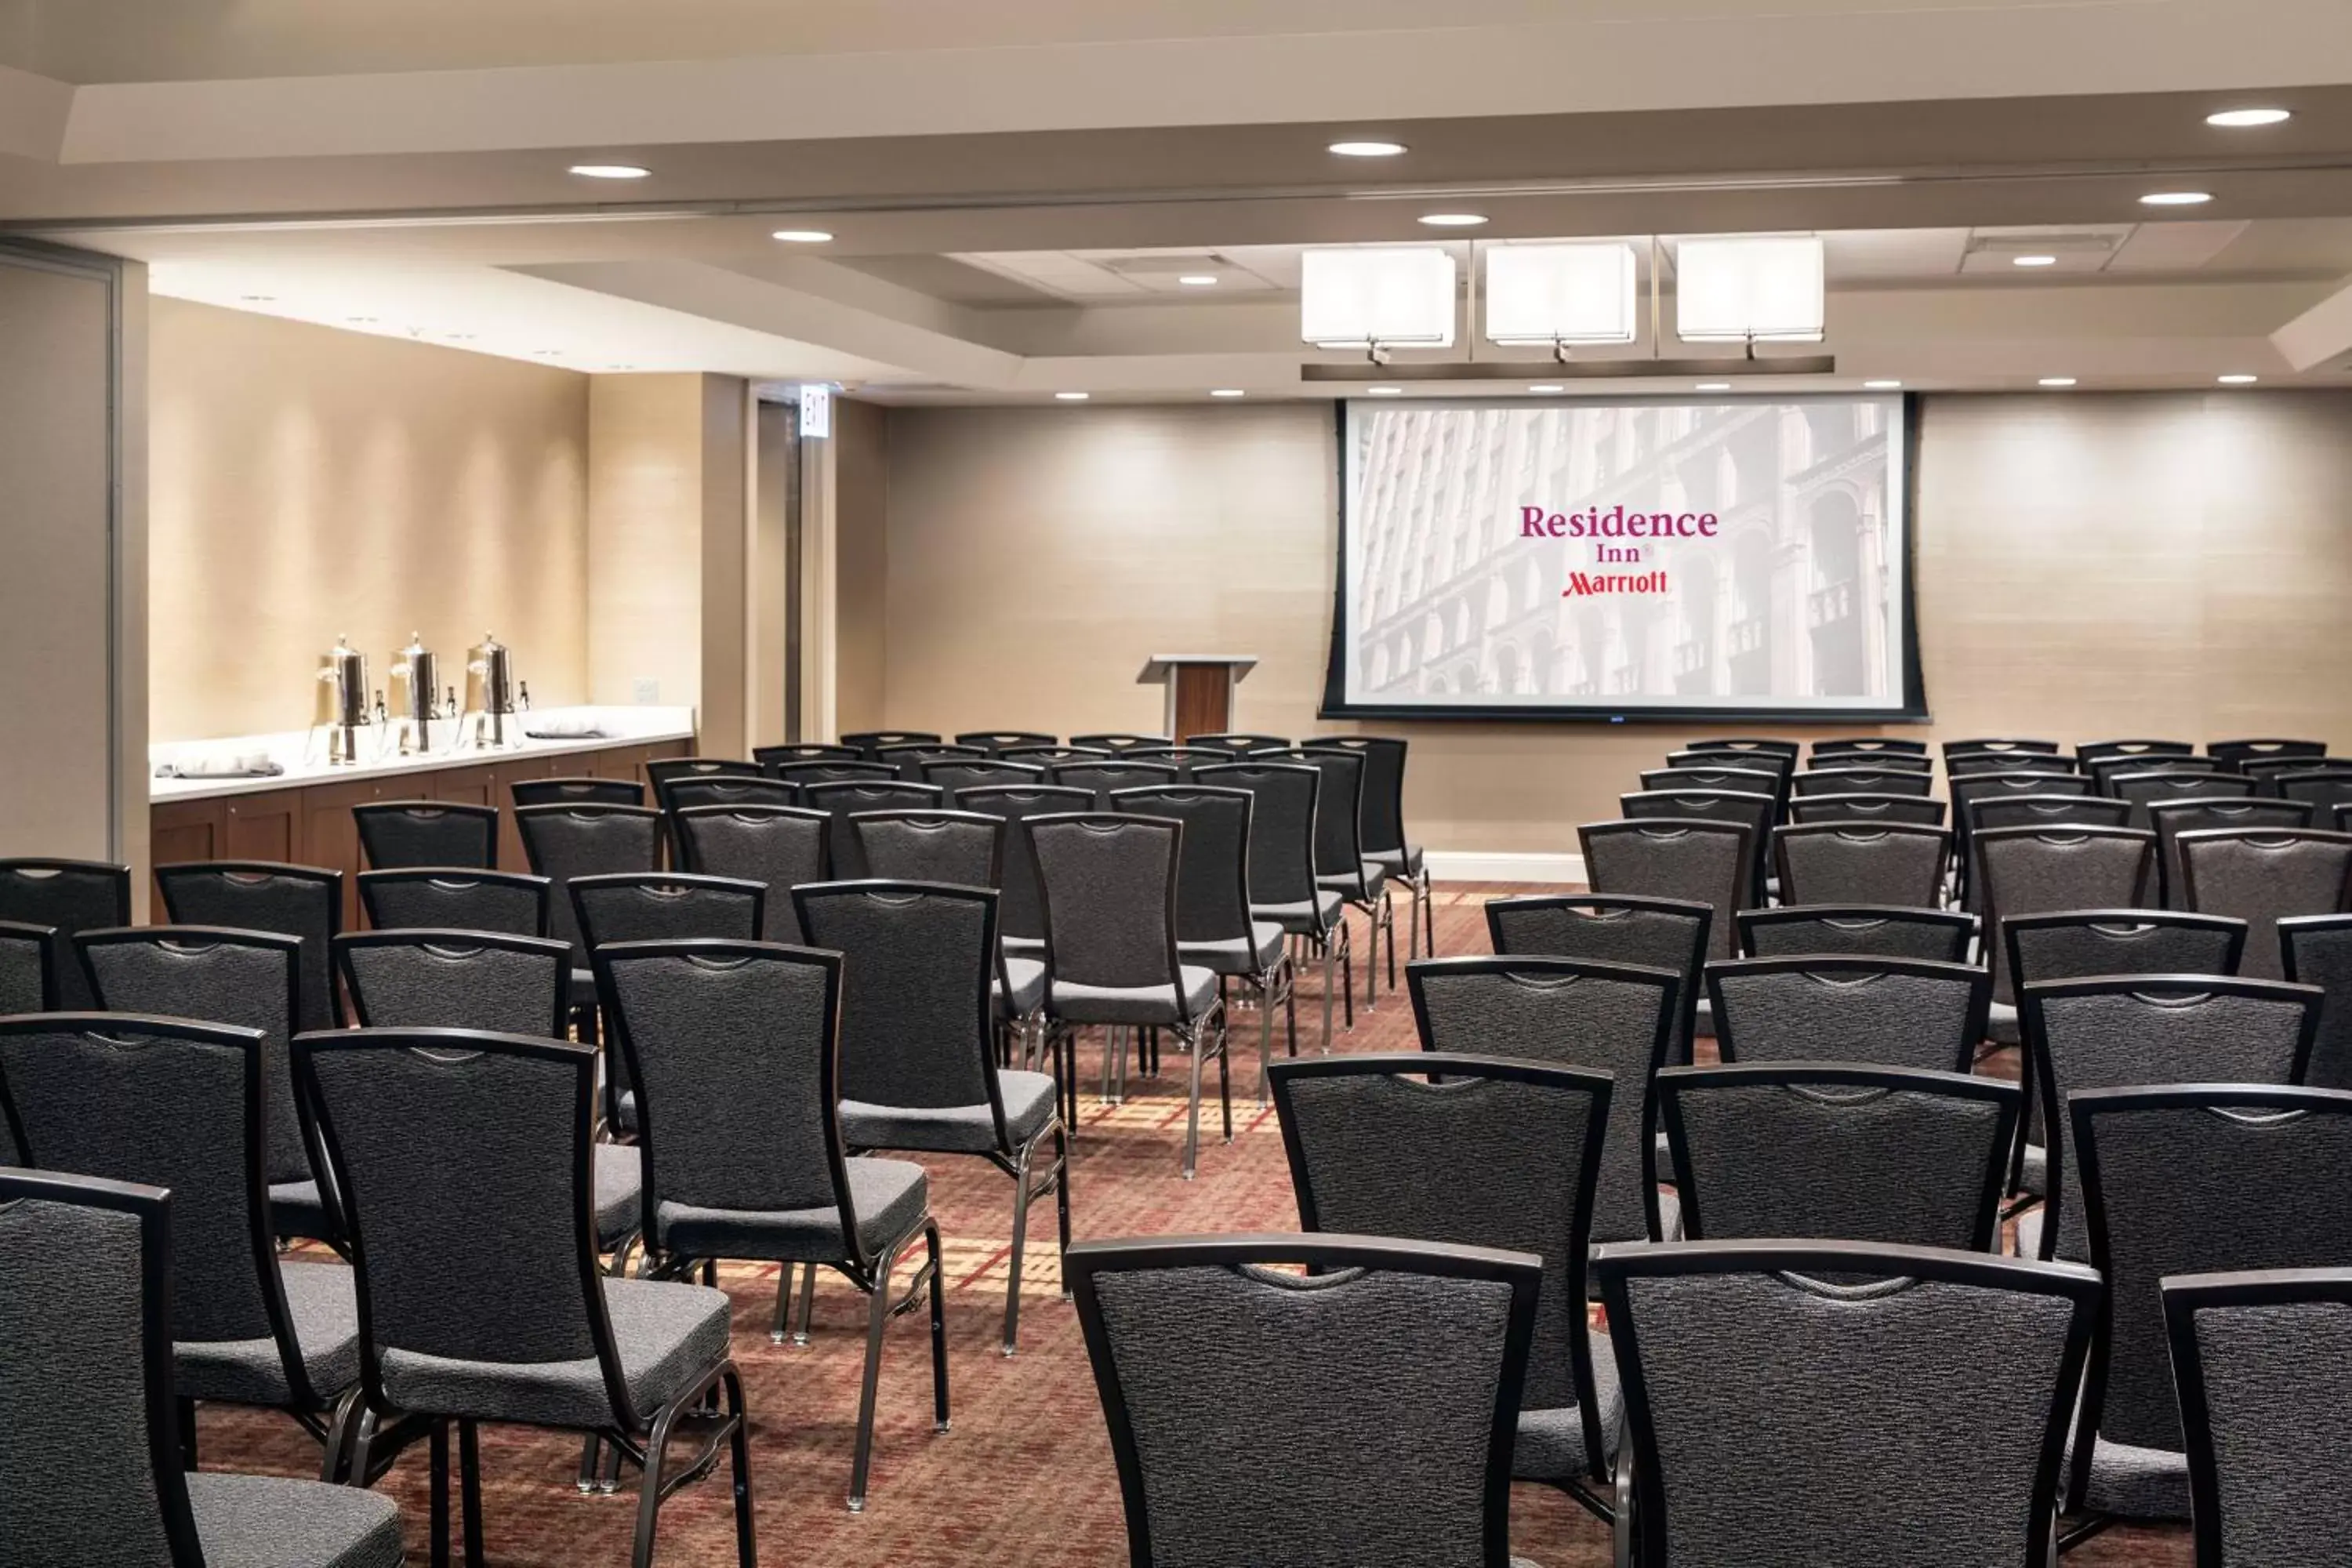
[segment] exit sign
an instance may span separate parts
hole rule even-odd
[[[803,437],[829,437],[831,434],[833,398],[833,389],[827,384],[806,384],[800,389],[800,435]]]

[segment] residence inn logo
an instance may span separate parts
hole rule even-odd
[[[1711,540],[1717,537],[1720,520],[1712,512],[1631,512],[1621,503],[1606,509],[1596,507],[1563,514],[1533,505],[1519,508],[1521,539],[1591,540],[1593,563],[1602,565],[1640,565],[1647,557],[1645,547],[1632,541]],[[1669,592],[1669,574],[1661,568],[1640,573],[1592,573],[1571,569],[1561,596],[1573,597],[1624,594],[1661,595]]]

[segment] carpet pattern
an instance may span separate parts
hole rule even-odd
[[[1112,1568],[1128,1561],[1117,1479],[1074,1310],[1061,1300],[1049,1201],[1034,1210],[1024,1282],[1020,1354],[1008,1361],[999,1350],[1010,1235],[1012,1182],[981,1161],[926,1159],[946,1248],[953,1431],[931,1431],[926,1313],[894,1322],[884,1352],[868,1509],[858,1517],[845,1510],[866,1316],[863,1300],[835,1275],[820,1281],[811,1346],[773,1347],[767,1335],[777,1272],[772,1266],[722,1265],[719,1280],[734,1300],[733,1353],[746,1385],[761,1562],[852,1568],[930,1568],[979,1563]],[[1219,1142],[1213,1089],[1205,1103],[1198,1179],[1178,1176],[1185,1116],[1182,1058],[1171,1049],[1157,1080],[1131,1071],[1125,1105],[1099,1107],[1099,1039],[1091,1033],[1080,1042],[1081,1131],[1073,1150],[1073,1219],[1076,1237],[1296,1230],[1298,1222],[1273,1112],[1258,1109],[1257,1018],[1237,1009],[1233,1036],[1235,1139]],[[613,1497],[583,1497],[573,1489],[580,1443],[565,1435],[491,1427],[482,1438],[486,1558],[499,1568],[627,1563],[635,1521],[634,1472]],[[315,1476],[318,1451],[287,1419],[268,1413],[206,1407],[199,1421],[205,1468]],[[1596,1568],[1611,1561],[1608,1531],[1561,1493],[1522,1485],[1514,1496],[1514,1554],[1546,1568]],[[657,1561],[709,1568],[736,1560],[724,1463],[707,1480],[679,1491],[662,1510]],[[2068,1557],[2082,1568],[2185,1568],[2193,1559],[2186,1528],[2111,1530]],[[1444,954],[1487,952],[1481,904],[1502,889],[1454,883],[1437,889],[1437,948]],[[378,1485],[401,1506],[412,1564],[427,1562],[425,1447],[417,1444]],[[1408,1004],[1383,985],[1376,1011],[1362,1011],[1360,960],[1358,1027],[1333,1048],[1367,1052],[1416,1048]],[[1313,1050],[1319,1024],[1319,973],[1300,975],[1300,1048]]]

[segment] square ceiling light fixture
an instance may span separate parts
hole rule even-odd
[[[1818,237],[1683,239],[1676,247],[1677,333],[1684,341],[1717,342],[1821,342],[1825,331],[1825,284],[1823,243]]]
[[[1456,267],[1453,253],[1443,246],[1308,248],[1301,255],[1301,338],[1324,349],[1365,349],[1378,360],[1390,347],[1444,348],[1454,344],[1455,321]]]
[[[1485,250],[1486,337],[1497,345],[1623,344],[1634,342],[1638,334],[1635,252],[1623,243],[1490,246]]]

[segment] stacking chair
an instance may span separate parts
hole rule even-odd
[[[747,1414],[730,1350],[728,1298],[704,1286],[601,1275],[595,1255],[592,1131],[595,1053],[565,1042],[471,1031],[383,1028],[308,1034],[294,1042],[295,1072],[342,1190],[350,1193],[365,1410],[352,1478],[366,1485],[416,1436],[430,1437],[430,1538],[441,1561],[448,1530],[448,1426],[457,1424],[467,1560],[481,1561],[482,1512],[478,1428],[483,1423],[523,1425],[586,1433],[641,1469],[635,1568],[651,1563],[659,1506],[672,1491],[715,1468],[721,1444],[730,1448],[738,1556],[741,1568],[755,1568]],[[673,1472],[665,1461],[681,1426],[699,1449]]]
[[[1869,767],[1840,765],[1797,773],[1789,781],[1794,795],[1804,797],[1844,794],[1894,795],[1925,798],[1932,793],[1934,780],[1931,772],[1881,765]]]
[[[1798,742],[1749,738],[1720,738],[1687,741],[1684,750],[1695,752],[1727,752],[1785,759],[1791,763],[1801,754],[1802,745]]]
[[[368,865],[376,869],[437,868],[496,868],[499,815],[496,807],[430,801],[397,801],[352,806],[354,824]]]
[[[1251,755],[1215,747],[1187,746],[1136,748],[1118,753],[1122,758],[1163,763],[1178,768],[1180,777],[1190,778],[1196,769],[1213,766],[1229,765]]]
[[[1364,759],[1359,754],[1329,749],[1268,752],[1255,760],[1312,766],[1323,776],[1317,796],[1315,821],[1315,866],[1318,887],[1339,894],[1344,903],[1364,915],[1368,937],[1366,959],[1366,999],[1368,1011],[1376,1006],[1382,934],[1386,934],[1391,990],[1396,985],[1393,909],[1387,891],[1387,870],[1367,857],[1361,834]]]
[[[1969,1075],[1878,1066],[1799,1061],[1666,1068],[1654,1085],[1686,1238],[1695,1241],[1801,1237],[1990,1252],[1999,1247],[2001,1198],[2022,1095],[2017,1086]]]
[[[1636,896],[1588,894],[1521,896],[1490,900],[1484,906],[1491,947],[1496,954],[1570,958],[1664,969],[1680,977],[1680,1003],[1670,1059],[1680,1062],[1690,1060],[1692,1029],[1715,913],[1711,905],[1686,900]]]
[[[920,765],[918,782],[936,786],[945,791],[944,800],[951,803],[959,792],[970,788],[1018,786],[1048,783],[1047,769],[1042,764],[992,754],[985,756],[927,761]]]
[[[2238,975],[2249,931],[2245,921],[2226,917],[2151,910],[2120,909],[2049,912],[2015,917],[2003,922],[2008,968],[2018,984],[2122,974]]]
[[[273,932],[186,926],[156,926],[83,932],[75,939],[82,969],[100,1006],[111,1013],[195,1020],[258,1031],[265,1037],[263,1087],[268,1104],[262,1120],[270,1222],[279,1237],[340,1241],[342,1234],[331,1188],[324,1183],[325,1163],[298,1112],[287,1057],[289,1042],[299,1028],[302,952],[298,940]]]
[[[777,776],[776,770],[791,763],[814,762],[853,762],[860,760],[863,754],[857,748],[835,743],[795,742],[752,748],[752,756],[768,776]]]
[[[1247,855],[1255,797],[1247,790],[1195,784],[1118,791],[1111,798],[1112,810],[1182,823],[1175,908],[1179,961],[1204,967],[1219,976],[1221,994],[1228,979],[1239,979],[1253,989],[1259,1013],[1261,1058],[1260,1104],[1268,1103],[1274,1015],[1277,1005],[1287,1008],[1287,1054],[1297,1056],[1297,1021],[1290,967],[1281,925],[1254,917],[1250,907]]]
[[[2352,758],[2330,755],[2314,755],[2283,758],[2255,758],[2233,764],[2235,770],[2254,782],[2253,794],[2268,797],[2279,796],[2281,781],[2292,777],[2302,777],[2315,772],[2336,772],[2352,766]]]
[[[1777,799],[1780,785],[1780,774],[1774,770],[1728,765],[1720,767],[1694,765],[1643,771],[1639,776],[1643,791],[1696,790],[1767,795]]]
[[[2291,1561],[2339,1562],[2352,1558],[2352,1517],[2347,1517],[2346,1489],[2335,1485],[2282,1484],[2281,1478],[2306,1473],[2315,1455],[2338,1455],[2346,1439],[2344,1371],[2352,1364],[2352,1268],[2338,1268],[2179,1275],[2159,1283],[2185,1435],[2198,1568],[2241,1568],[2281,1561],[2282,1542]]]
[[[794,806],[798,804],[799,787],[790,782],[757,775],[730,773],[674,777],[656,786],[661,808],[669,814],[674,822],[682,810],[701,807]]]
[[[1583,824],[1577,830],[1584,858],[1587,882],[1595,894],[1660,897],[1706,903],[1712,909],[1707,957],[1728,957],[1733,913],[1748,905],[1748,877],[1755,851],[1749,831],[1744,826],[1710,820],[1655,818]]]
[[[1934,1248],[1805,1240],[1748,1240],[1654,1247],[1606,1245],[1594,1258],[1625,1390],[1633,1507],[1643,1568],[1687,1563],[1928,1564],[2046,1563],[2052,1560],[2060,1457],[2102,1287],[2090,1268]],[[1769,1468],[1759,1472],[1753,1444],[1769,1434]]]
[[[417,868],[360,873],[356,879],[361,908],[371,929],[453,929],[534,937],[547,934],[551,882],[548,878],[523,873]]]
[[[518,781],[509,786],[510,802],[516,810],[551,805],[616,805],[640,807],[646,805],[646,788],[635,781],[583,777]]]
[[[1113,1058],[1123,1094],[1127,1055],[1120,1031],[1150,1027],[1171,1031],[1189,1053],[1188,1121],[1181,1171],[1187,1180],[1194,1175],[1198,1149],[1202,1072],[1208,1056],[1216,1058],[1224,1141],[1231,1142],[1232,1125],[1226,1012],[1213,971],[1180,961],[1177,912],[1181,823],[1171,819],[1107,814],[1077,813],[1030,819],[1026,825],[1038,868],[1046,928],[1047,1013],[1056,1024],[1070,1028],[1094,1025],[1105,1026],[1104,1099],[1111,1100]]]
[[[598,1036],[596,996],[593,975],[568,885],[576,877],[656,871],[660,863],[665,820],[662,813],[639,806],[583,805],[517,807],[516,825],[532,869],[551,881],[546,934],[571,944],[573,957],[570,1000],[583,1041],[593,1043]]]
[[[0,921],[0,1017],[60,1010],[59,980],[62,963],[72,962],[61,950],[59,935],[54,928]],[[0,1151],[0,1163],[5,1163],[5,1152]]]
[[[583,942],[592,957],[598,947],[617,942],[696,939],[755,942],[764,939],[767,888],[761,883],[704,875],[650,872],[609,874],[571,879],[571,897]],[[608,1124],[626,1136],[639,1128],[639,1108],[626,1057],[607,1043],[604,1114]],[[599,1001],[609,1016],[611,998],[599,992]]]
[[[1286,1061],[1276,1068],[1276,1099],[1302,1228],[1523,1252],[1541,1258],[1543,1272],[1512,1461],[1512,1478],[1556,1484],[1604,1521],[1614,1517],[1609,1489],[1622,1405],[1608,1339],[1590,1330],[1586,1270],[1593,1207],[1612,1087],[1610,1074],[1478,1056],[1381,1055]]]
[[[158,1186],[173,1193],[172,1327],[184,1445],[194,1468],[194,1401],[259,1405],[288,1413],[324,1449],[321,1480],[339,1480],[358,1400],[358,1323],[350,1269],[340,1263],[280,1263],[270,1218],[268,1179],[269,1079],[284,1073],[282,1039],[275,1064],[260,1030],[127,1015],[85,1014],[0,1019],[0,1108],[23,1142],[28,1163],[48,1171]]]
[[[887,1323],[929,1296],[935,1426],[944,1433],[950,1415],[939,1228],[929,1211],[927,1173],[911,1162],[848,1155],[843,1128],[840,1031],[843,962],[840,954],[763,943],[694,941],[612,944],[596,951],[601,980],[613,999],[616,1036],[645,1095],[640,1139],[646,1152],[645,1237],[658,1274],[683,1277],[697,1264],[726,1257],[807,1266],[807,1293],[820,1267],[835,1269],[869,1300],[868,1327],[849,1496],[851,1512],[864,1510],[882,1342]],[[901,1299],[892,1301],[892,1274],[919,1237],[927,1251]],[[781,1271],[771,1338],[782,1341],[791,1275]]]
[[[1116,792],[1176,784],[1180,775],[1174,765],[1122,758],[1108,758],[1054,765],[1050,771],[1053,784],[1090,792],[1093,797],[1092,810],[1109,810],[1111,798]]]
[[[2076,793],[2051,794],[1998,795],[1968,802],[1962,825],[1964,837],[1984,829],[2021,826],[2128,826],[2132,818],[2132,804],[2117,799]]]
[[[2273,979],[2282,973],[2276,924],[2281,917],[2339,913],[2352,909],[2352,833],[2314,829],[2197,829],[2179,834],[2184,901],[2189,910],[2242,918],[2250,926],[2243,968],[2249,975]]]
[[[1807,825],[1835,822],[1885,823],[1907,824],[1935,827],[1944,825],[1948,805],[1943,800],[1898,795],[1856,794],[1821,795],[1791,799],[1787,812],[1790,823]]]
[[[2100,977],[2036,984],[2021,990],[2027,1064],[2041,1105],[2065,1108],[2069,1096],[2094,1089],[2166,1084],[2300,1085],[2306,1068],[2324,994],[2316,988],[2265,980],[2177,975]],[[2077,1168],[2064,1116],[2052,1116],[2045,1126],[2052,1178],[2044,1208],[2020,1218],[2019,1252],[2078,1260],[2090,1257]]]
[[[954,804],[959,810],[998,817],[1005,823],[1001,868],[999,917],[1000,938],[1009,955],[1035,962],[1041,974],[1046,926],[1036,862],[1026,823],[1036,816],[1088,811],[1094,802],[1088,791],[1048,785],[1027,785],[970,790],[959,795]]]
[[[296,996],[299,1026],[307,1029],[339,1026],[344,1020],[341,998],[332,981],[330,946],[342,921],[343,873],[333,870],[267,862],[212,861],[158,866],[153,874],[168,920],[176,924],[272,932],[295,938],[299,943],[299,982]],[[171,1014],[175,1010],[164,1007],[150,1010]]]
[[[2290,982],[2318,986],[2325,994],[2318,1027],[2304,1082],[2314,1088],[2352,1089],[2352,915],[2291,916],[2277,921],[2284,976]]]
[[[1542,1261],[1534,1255],[1361,1237],[1288,1236],[1100,1241],[1074,1246],[1067,1265],[1119,1476],[1131,1568],[1238,1563],[1420,1565],[1423,1568],[1501,1568],[1507,1563],[1512,1440],[1534,1328]]]
[[[956,744],[979,748],[991,755],[998,755],[1014,748],[1055,746],[1060,737],[1047,732],[1017,731],[983,731],[959,733],[953,738]]]
[[[1341,893],[1323,886],[1317,876],[1317,829],[1324,775],[1315,768],[1256,760],[1198,770],[1191,781],[1202,786],[1244,788],[1253,796],[1246,858],[1250,920],[1270,921],[1322,960],[1322,1052],[1331,1050],[1334,990],[1342,999],[1346,1027],[1353,1029],[1351,929],[1346,924]],[[1290,969],[1295,982],[1297,952]]]
[[[1780,900],[1788,904],[1853,904],[1937,910],[1942,905],[1943,873],[1951,850],[1952,836],[1944,830],[1905,824],[1825,823],[1784,826],[1771,830],[1770,840]]]
[[[884,746],[927,745],[936,746],[943,741],[939,732],[896,730],[877,730],[841,734],[839,738],[842,744],[857,749],[861,754],[870,760],[879,760],[877,753]]]
[[[1139,749],[1166,748],[1172,744],[1171,737],[1122,732],[1098,732],[1070,736],[1069,744],[1073,748],[1104,751],[1116,755],[1122,755]]]
[[[1761,907],[1767,902],[1769,836],[1779,810],[1773,795],[1676,789],[1631,793],[1620,796],[1621,812],[1626,819],[1660,819],[1705,820],[1732,824],[1747,831],[1750,858],[1741,907]]]
[[[1796,759],[1793,751],[1754,751],[1696,745],[1690,749],[1668,753],[1664,762],[1669,770],[1714,770],[1727,767],[1770,773],[1774,780],[1773,795],[1784,805],[1790,795],[1790,781]]]
[[[825,812],[831,819],[827,837],[829,859],[835,878],[844,879],[865,875],[850,818],[854,814],[877,811],[939,809],[946,804],[945,792],[937,785],[879,779],[806,785],[803,799],[810,808]]]
[[[1363,760],[1363,788],[1360,829],[1365,854],[1408,891],[1409,924],[1406,957],[1434,956],[1433,893],[1423,848],[1411,841],[1403,821],[1402,802],[1408,742],[1396,737],[1337,736],[1311,739],[1302,743],[1306,749],[1334,749],[1359,754]]]
[[[1980,806],[1996,801],[2057,796],[2091,797],[2095,793],[2092,780],[2074,774],[2040,770],[2015,771],[1954,776],[1950,781],[1959,891],[1964,907],[1981,909],[1981,890],[1973,849]],[[2055,819],[2044,812],[2021,813],[2034,826],[2051,823],[2075,826],[2125,826],[2129,814],[2128,805],[2118,812],[2113,806],[2069,808]]]
[[[909,783],[924,783],[925,769],[932,763],[957,761],[978,763],[987,762],[991,754],[981,748],[943,742],[900,745],[886,745],[876,748],[873,754],[875,760],[896,770],[898,777]]]
[[[1990,987],[1990,974],[1979,966],[1876,957],[1819,954],[1721,961],[1708,964],[1706,975],[1723,1062],[1843,1062],[1958,1072],[1967,1072],[1984,1033]]]
[[[2206,748],[2206,755],[2241,766],[2252,762],[2319,758],[2327,755],[2328,744],[2323,741],[2283,739],[2245,739],[2209,742]]]
[[[1107,749],[1054,744],[1014,746],[998,754],[1003,761],[1031,764],[1050,770],[1062,764],[1111,759],[1115,754]]]
[[[801,789],[804,799],[806,791],[815,785],[847,782],[890,781],[899,778],[898,769],[889,764],[872,761],[860,752],[856,760],[832,759],[793,762],[772,766],[770,776]]]
[[[2112,760],[2154,760],[2165,758],[2195,758],[2196,749],[2191,742],[2168,740],[2130,739],[2082,743],[2075,746],[2074,754],[2077,764],[2087,772],[2095,764]]]
[[[2066,1494],[2069,1512],[2185,1520],[2190,1512],[2188,1464],[2159,1286],[2168,1277],[2215,1271],[2345,1266],[2352,1261],[2352,1209],[2340,1201],[2341,1176],[2352,1156],[2352,1093],[2270,1086],[2205,1084],[2076,1090],[2069,1101],[2070,1126],[2088,1223],[2091,1261],[2108,1283],[2107,1298],[2093,1349]]]
[[[1844,905],[1786,905],[1769,910],[1742,910],[1735,917],[1741,955],[1753,958],[1837,954],[1966,963],[1977,927],[1976,919],[1963,912],[1927,909]]]
[[[2100,794],[2118,798],[2117,781],[2126,777],[2144,778],[2147,774],[2172,774],[2204,780],[2217,775],[2242,779],[2246,776],[2235,773],[2208,758],[2167,755],[2148,757],[2107,756],[2084,763],[2083,772]]]
[[[2030,754],[2056,755],[2063,750],[2057,742],[2034,739],[1996,738],[1977,738],[1946,741],[1941,743],[1941,750],[1948,762],[1957,756],[1973,754]]]
[[[2352,765],[2330,764],[2284,769],[2268,773],[2262,781],[2264,794],[2293,801],[2301,801],[2312,806],[2316,816],[2324,820],[2335,805],[2352,800]]]
[[[688,872],[757,882],[768,889],[765,910],[771,932],[777,940],[796,943],[802,940],[789,897],[791,887],[827,879],[830,818],[824,812],[801,807],[688,807],[673,818],[680,868]]]
[[[993,891],[1001,885],[1005,821],[987,814],[950,810],[890,810],[853,814],[850,824],[870,878],[905,882],[944,883]]]
[[[1650,1080],[1666,1064],[1681,1012],[1681,973],[1667,969],[1565,958],[1474,957],[1420,961],[1408,967],[1407,979],[1422,1047],[1430,1053],[1514,1058],[1608,1073],[1613,1081],[1591,1228],[1595,1240],[1664,1239],[1678,1233],[1675,1200],[1659,1194]]]
[[[2018,1043],[2020,1026],[2001,921],[2009,917],[2054,911],[2140,908],[2150,903],[2155,883],[2153,834],[2140,829],[2063,826],[1985,829],[1971,836],[1969,852],[1981,884],[1980,906],[1985,913],[1984,939],[1994,982],[1990,1037],[2006,1044]]]
[[[278,1478],[196,1472],[185,1468],[176,1392],[173,1236],[182,1199],[163,1189],[78,1176],[0,1169],[0,1268],[9,1285],[0,1295],[0,1341],[13,1349],[0,1371],[0,1400],[10,1415],[0,1426],[0,1527],[12,1561],[37,1568],[54,1564],[139,1564],[172,1568],[249,1564],[266,1568],[391,1568],[403,1561],[400,1516],[391,1500],[363,1489]]]
[[[57,933],[58,1003],[68,1009],[87,1009],[96,1005],[79,964],[68,961],[66,945],[82,931],[126,927],[131,921],[129,868],[119,864],[57,858],[0,858],[0,920],[50,929]]]
[[[1050,1192],[1056,1196],[1061,1251],[1070,1243],[1067,1135],[1055,1075],[998,1068],[993,1046],[996,1016],[991,994],[998,980],[997,896],[986,888],[894,879],[801,887],[793,895],[812,946],[842,955],[843,979],[838,1073],[840,1134],[845,1148],[983,1157],[1014,1182],[1003,1344],[1008,1357],[1016,1352],[1029,1207]],[[805,1338],[810,1295],[804,1286],[802,1332]]]
[[[1808,759],[1815,763],[1831,756],[1850,755],[1873,757],[1928,759],[1928,746],[1925,741],[1883,737],[1854,737],[1851,738],[1816,740],[1810,744]]]
[[[667,785],[685,779],[724,777],[761,777],[764,772],[757,761],[750,759],[725,759],[693,756],[653,760],[644,763],[646,775],[652,785],[658,803]]]
[[[2126,771],[2113,773],[2105,780],[2105,794],[2131,805],[2130,826],[2149,827],[2149,809],[2155,803],[2254,796],[2256,781],[2246,774],[2184,770]]]
[[[2040,752],[1975,752],[1953,754],[1946,759],[1946,774],[1951,780],[2011,772],[2053,773],[2071,775],[2080,771],[2072,758]]]
[[[1281,752],[1290,750],[1294,743],[1289,738],[1241,732],[1223,733],[1186,735],[1181,742],[1185,748],[1223,752],[1235,757],[1270,752]]]

